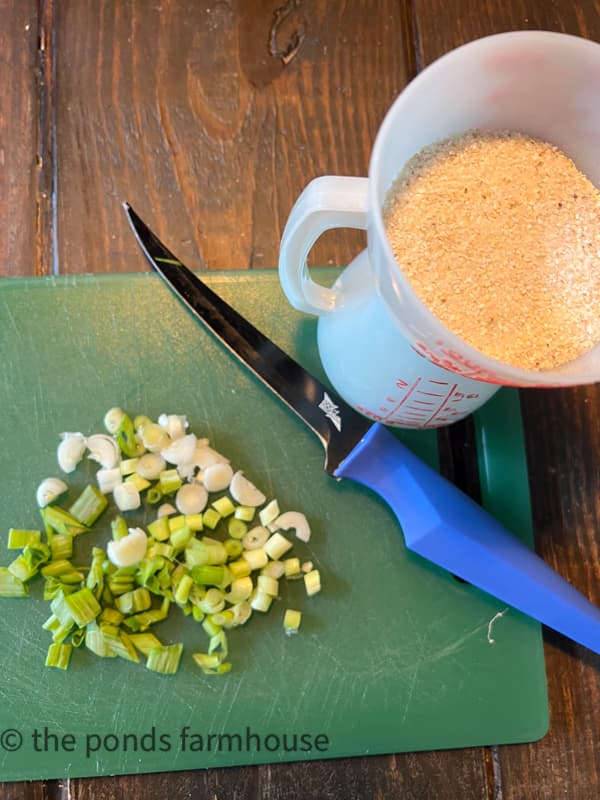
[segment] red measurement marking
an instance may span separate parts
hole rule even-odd
[[[417,388],[422,379],[421,378],[417,378],[412,385],[404,395],[402,399],[387,414],[381,421],[389,421],[398,410],[400,408],[403,406]],[[401,379],[397,379],[396,386],[403,382],[405,386],[409,386],[406,382]]]
[[[453,394],[457,387],[457,383],[451,386],[444,400],[439,407],[434,413],[427,421],[427,424],[432,423],[434,419],[439,416],[445,408],[447,414],[449,409],[446,407]]]

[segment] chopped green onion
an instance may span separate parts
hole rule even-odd
[[[155,486],[148,489],[145,496],[148,503],[154,505],[158,503],[162,500],[163,496],[162,492],[158,486]]]
[[[203,629],[207,635],[211,638],[216,635],[222,630],[221,626],[216,623],[214,619],[214,615],[209,615],[202,621],[202,625]]]
[[[221,630],[216,634],[210,638],[208,650],[208,654],[211,654],[215,652],[219,652],[223,658],[227,656],[228,652],[228,644],[225,632]],[[222,615],[215,615],[218,616],[224,616]]]
[[[262,568],[261,573],[263,575],[267,575],[278,580],[285,575],[285,568],[283,562],[278,560],[268,562],[266,566]]]
[[[50,547],[52,560],[56,560],[64,558],[70,559],[73,554],[73,537],[69,535],[57,534],[51,532],[48,536],[48,542]]]
[[[93,548],[92,553],[92,560],[86,581],[86,586],[91,590],[96,591],[96,597],[98,597],[104,587],[104,563],[106,559],[104,551],[99,548]]]
[[[225,565],[197,565],[192,568],[191,573],[193,581],[200,585],[215,586],[219,588],[226,588],[232,581],[232,576],[230,571]]]
[[[127,522],[123,516],[117,516],[111,523],[112,537],[114,541],[117,541],[124,538],[128,535],[129,531]]]
[[[263,548],[256,548],[258,549],[244,550],[241,557],[248,562],[252,570],[261,569],[268,563],[268,556]]]
[[[225,606],[225,602],[223,593],[219,589],[210,587],[204,596],[198,603],[198,607],[206,614],[214,614],[222,611]]]
[[[289,550],[293,547],[293,543],[276,531],[268,540],[264,545],[264,549],[269,557],[274,560],[277,560]]]
[[[251,595],[254,589],[253,580],[248,576],[242,578],[238,578],[231,583],[229,587],[229,591],[226,597],[227,601],[234,604],[247,600]]]
[[[138,634],[129,634],[129,639],[139,652],[147,657],[151,649],[163,646],[158,638],[153,633],[140,633]]]
[[[175,500],[175,505],[180,512],[185,515],[199,514],[203,512],[206,506],[208,499],[208,493],[205,487],[197,482],[182,485],[178,491]]]
[[[37,490],[36,495],[37,504],[41,508],[52,503],[68,490],[68,487],[66,483],[60,479],[56,478],[47,478],[41,482]]]
[[[238,540],[234,539],[227,539],[223,544],[227,553],[228,558],[236,559],[240,557],[243,551],[243,547],[242,543]]]
[[[267,575],[259,575],[257,581],[257,590],[273,597],[277,597],[279,589],[277,580]]]
[[[167,617],[172,602],[201,625],[209,637],[208,652],[194,654],[195,661],[208,675],[229,672],[227,631],[246,623],[254,611],[266,612],[278,594],[280,577],[303,577],[308,595],[320,591],[320,577],[310,561],[282,557],[293,544],[278,532],[293,529],[297,538],[308,542],[309,529],[305,517],[297,512],[280,513],[277,501],[268,499],[205,440],[186,432],[186,418],[162,413],[157,424],[145,416],[132,419],[117,406],[106,413],[104,422],[111,435],[64,434],[58,455],[61,469],[72,471],[88,449],[90,459],[96,462],[96,485],[87,485],[67,511],[52,503],[69,488],[63,481],[48,478],[37,490],[47,544],[39,530],[10,528],[8,546],[21,552],[8,567],[0,567],[0,596],[23,597],[29,593],[25,582],[41,571],[44,598],[50,601],[51,616],[43,625],[53,639],[45,663],[66,670],[73,647],[83,645],[100,656],[139,661],[138,652],[146,656],[147,669],[167,675],[177,671],[183,644],[165,645],[147,629]],[[73,566],[73,538],[89,530],[108,506],[107,493],[122,512],[161,502],[165,494],[176,495],[173,504],[163,503],[146,529],[128,527],[126,515],[119,515],[111,522],[112,536],[105,550],[93,547],[89,566]],[[298,631],[301,613],[288,608],[283,621],[287,634]],[[260,525],[250,526],[259,511]],[[160,597],[160,607],[153,606],[153,597]],[[261,572],[253,581],[252,572]]]
[[[48,506],[40,510],[44,523],[59,535],[65,535],[76,536],[89,531],[89,528],[67,511],[57,506]]]
[[[117,655],[112,646],[111,639],[106,635],[106,631],[111,629],[107,626],[100,626],[95,623],[86,626],[85,641],[85,647],[96,655],[102,657],[115,657]]]
[[[256,509],[250,506],[239,505],[235,510],[234,515],[235,519],[239,520],[243,522],[249,522],[253,521],[256,511]]]
[[[124,619],[124,614],[120,611],[115,608],[105,607],[102,611],[98,618],[99,622],[118,627]]]
[[[45,667],[54,667],[65,670],[68,668],[73,645],[69,644],[54,643],[49,646],[45,663]]]
[[[317,593],[321,590],[320,574],[318,570],[314,569],[304,575],[304,579],[305,587],[307,595],[311,596]]]
[[[80,628],[95,620],[102,610],[98,602],[89,588],[86,587],[78,591],[65,597],[64,602],[69,610],[74,621]]]
[[[172,533],[182,528],[186,527],[185,515],[181,514],[176,516],[168,518],[167,522],[170,532]]]
[[[51,553],[50,549],[45,543],[37,543],[39,544],[25,547],[21,554],[8,565],[8,570],[16,577],[23,581],[27,581],[39,572],[40,567],[49,560]]]
[[[145,415],[138,415],[134,417],[133,424],[135,431],[138,431],[143,427],[147,425],[153,424],[151,419]]]
[[[152,602],[150,594],[146,587],[139,587],[136,589],[125,593],[121,595],[116,599],[115,604],[118,610],[127,615],[145,611],[151,608]]]
[[[285,573],[285,577],[289,579],[297,578],[301,578],[302,576],[300,565],[300,559],[293,557],[283,560]]]
[[[69,509],[69,513],[76,519],[88,528],[92,526],[107,507],[108,502],[105,496],[94,486],[89,484]]]
[[[140,459],[138,457],[135,457],[123,460],[122,460],[119,466],[120,473],[124,476],[130,475],[136,472],[138,463]]]
[[[101,626],[107,645],[114,654],[128,661],[139,662],[139,657],[136,650],[127,633],[115,626],[103,624]]]
[[[114,493],[115,489],[122,483],[123,478],[119,466],[111,469],[99,469],[96,474],[96,478],[99,489],[104,495]]]
[[[157,480],[160,478],[160,474],[166,469],[166,462],[158,453],[145,453],[139,460],[137,467],[137,471],[140,476],[148,480]]]
[[[60,559],[58,560],[52,561],[41,568],[41,574],[45,577],[61,577],[72,573],[76,573],[79,581],[82,581],[84,577],[82,573],[75,570],[71,562],[66,559]]]
[[[185,573],[181,578],[176,589],[174,599],[177,604],[181,606],[185,605],[189,599],[190,592],[193,586],[194,582],[191,576]]]
[[[291,609],[287,609],[284,616],[283,625],[286,634],[291,635],[297,633],[300,626],[302,615],[300,611]]]
[[[146,667],[150,670],[162,674],[175,674],[178,669],[183,647],[181,643],[164,645],[151,648],[147,656]]]
[[[217,510],[213,508],[208,508],[203,514],[203,525],[207,527],[212,530],[216,528],[221,519],[221,516]]]
[[[52,613],[58,620],[59,624],[63,625],[75,623],[70,609],[66,603],[66,596],[64,593],[60,593],[54,598],[50,604],[50,606]]]
[[[245,522],[241,520],[234,518],[230,519],[228,523],[228,530],[229,536],[234,539],[239,540],[243,538],[247,531],[247,526]]]
[[[235,507],[231,500],[227,496],[223,496],[211,504],[212,508],[215,509],[221,518],[225,518],[235,513]]]
[[[151,482],[145,478],[136,473],[133,473],[126,478],[125,482],[128,483],[133,484],[140,493],[151,487]],[[162,492],[161,495],[162,498]]]
[[[113,498],[115,503],[120,511],[124,511],[135,510],[141,506],[141,500],[140,493],[134,483],[130,482],[125,482],[116,486],[113,492]]]
[[[165,516],[158,519],[151,523],[147,527],[148,531],[152,537],[158,541],[165,541],[169,539],[171,532],[169,524],[169,518]]]
[[[129,457],[135,457],[138,450],[135,438],[134,427],[133,423],[129,416],[120,408],[112,408],[106,414],[104,420],[105,427],[115,438],[123,454]]]
[[[252,613],[252,608],[249,602],[243,601],[230,606],[230,610],[233,616],[232,625],[235,626],[240,626],[246,623]]]
[[[203,515],[201,512],[196,514],[185,514],[185,525],[190,531],[194,532],[203,531]]]
[[[227,551],[222,542],[204,539],[200,541],[196,539],[192,539],[185,551],[186,564],[190,569],[196,565],[209,564],[213,565],[218,564],[224,564],[228,559]]]
[[[273,596],[257,588],[250,599],[250,604],[253,610],[263,612],[267,612],[269,609],[273,600]]]
[[[262,526],[256,526],[247,532],[242,539],[243,546],[245,550],[251,550],[263,547],[269,538],[269,532],[267,528]]]
[[[22,549],[29,545],[34,545],[39,543],[41,539],[41,532],[38,530],[27,530],[10,528],[8,536],[8,549]]]
[[[138,564],[145,556],[149,541],[144,531],[140,528],[130,528],[127,536],[116,541],[109,541],[107,547],[107,554],[110,561],[114,564],[120,567],[132,567]]]
[[[0,567],[0,597],[9,598],[17,598],[26,597],[30,594],[28,588],[23,581],[18,578],[5,567]]]
[[[164,496],[175,493],[182,487],[182,481],[177,469],[171,469],[169,470],[164,470],[160,473],[159,480],[159,486]]]
[[[280,513],[279,506],[277,500],[273,500],[265,506],[259,513],[259,517],[261,524],[266,527],[271,523],[278,517]]]

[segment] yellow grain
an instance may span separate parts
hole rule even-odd
[[[426,147],[409,161],[389,192],[384,209],[384,222],[396,260],[425,304],[446,327],[480,351],[507,364],[531,370],[548,370],[577,357],[600,341],[600,193],[565,154],[552,145],[516,133],[472,131]]]

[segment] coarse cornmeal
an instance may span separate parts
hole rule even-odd
[[[385,226],[396,260],[425,305],[451,331],[478,350],[509,365],[536,371],[551,369],[584,353],[600,341],[600,193],[565,154],[554,146],[513,132],[472,131],[425,147],[410,160],[389,191],[383,211]]]

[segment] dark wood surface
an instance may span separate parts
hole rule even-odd
[[[190,265],[215,269],[275,267],[282,229],[293,202],[309,179],[324,173],[365,175],[375,134],[391,101],[417,72],[444,52],[480,36],[508,30],[538,28],[565,32],[600,41],[599,0],[344,0],[267,0],[200,3],[196,0],[0,0],[0,273],[4,276],[144,270],[119,205],[128,198]],[[600,793],[600,657],[546,631],[545,646],[551,715],[550,733],[537,744],[158,775],[0,785],[0,800],[81,800],[189,798],[401,798],[590,800]],[[600,393],[596,387],[522,393],[537,551],[595,602],[600,603],[599,517]],[[325,235],[310,256],[314,264],[345,264],[364,243],[362,234],[341,231]],[[469,426],[441,436],[449,471],[460,471]]]

